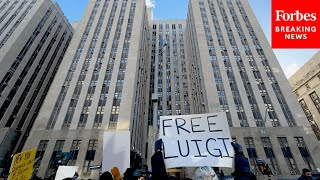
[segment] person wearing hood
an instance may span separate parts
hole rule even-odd
[[[235,170],[231,175],[235,176],[234,180],[256,180],[256,178],[254,174],[250,171],[250,165],[248,159],[244,156],[243,151],[243,150],[240,144],[232,142],[231,143],[231,144],[233,147],[235,154],[234,160]]]
[[[155,152],[151,158],[152,174],[152,180],[168,180],[168,176],[166,170],[166,169],[162,152],[162,143],[163,145],[162,139],[160,139],[155,142]]]
[[[218,177],[215,172],[212,168],[208,166],[203,166],[205,167],[200,167],[196,170],[194,175],[193,180],[219,180]]]

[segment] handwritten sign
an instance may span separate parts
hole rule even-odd
[[[234,151],[231,145],[232,140],[230,134],[230,132],[225,112],[220,113],[198,114],[190,115],[168,116],[160,116],[160,132],[159,136],[163,141],[163,146],[164,160],[167,168],[180,167],[197,167],[201,166],[228,167],[233,167],[233,163]]]
[[[30,150],[17,154],[14,155],[12,163],[10,172],[9,177],[10,180],[15,180],[30,179],[32,175],[33,168],[36,152],[36,148]]]

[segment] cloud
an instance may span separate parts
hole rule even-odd
[[[154,0],[146,0],[146,6],[150,8],[150,7],[154,8],[155,7],[155,3]]]
[[[290,64],[286,67],[285,67],[284,71],[287,78],[289,78],[299,69],[298,64],[294,63],[292,64]]]

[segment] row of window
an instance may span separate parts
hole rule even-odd
[[[211,62],[217,91],[220,105],[221,109],[221,111],[225,112],[229,112],[229,108],[225,93],[224,84],[221,76],[220,69],[218,65],[217,57],[215,51],[215,49],[213,45],[213,39],[211,31],[208,25],[208,19],[205,7],[204,2],[203,0],[200,0],[199,3],[200,10],[203,24],[204,24],[204,28],[206,37],[207,44]],[[232,127],[232,121],[233,120],[229,119],[232,116],[228,116],[228,121],[230,127]],[[218,24],[215,24],[216,31],[218,30],[217,28]],[[243,123],[241,123],[242,125],[243,127]]]
[[[242,62],[238,48],[236,45],[234,38],[222,1],[218,0],[218,5],[229,38],[230,43],[234,51],[233,53],[236,58],[237,64],[248,98],[257,126],[263,126],[263,123],[261,117],[255,98],[254,98],[252,89],[250,84],[244,67]],[[241,99],[239,98],[237,88],[235,85],[235,79],[232,70],[231,66],[227,66],[231,63],[230,62],[226,48],[224,42],[221,31],[219,27],[218,20],[213,6],[213,2],[208,0],[209,5],[211,14],[216,30],[217,37],[221,52],[227,72],[228,79],[231,83],[230,86],[233,94],[236,107],[238,110],[238,117],[240,120],[240,126],[248,126],[247,122],[240,119],[246,118],[241,103],[239,103]],[[246,41],[243,39],[242,43],[245,48],[246,53],[255,78],[258,84],[259,89],[263,100],[267,108],[267,111],[272,122],[274,126],[279,126],[278,120],[263,82],[261,78],[260,72],[257,70],[257,66],[253,58],[252,54]],[[217,77],[215,81],[218,84],[222,83],[222,80],[219,75],[218,63],[216,61],[216,56],[213,45],[212,40],[211,31],[210,33],[209,25],[207,21],[206,14],[203,14],[204,28],[206,33],[209,51],[211,58],[213,67],[214,75]],[[233,20],[238,31],[240,38],[244,35],[239,21],[236,16],[233,8],[231,2],[228,3],[230,11],[233,15]],[[218,95],[220,94],[224,97],[223,89],[223,85],[221,86],[217,85]],[[204,3],[200,2],[200,9],[202,5],[202,11],[205,11]],[[220,104],[225,104],[228,102],[226,100],[220,99]],[[225,108],[227,106],[221,106]]]
[[[3,78],[0,83],[0,94],[2,94],[2,93],[8,84],[10,80],[20,64],[23,59],[35,40],[39,34],[44,25],[47,21],[52,12],[52,7],[50,7],[47,11],[46,13],[38,24],[36,29],[35,29],[22,49],[19,53],[15,60],[12,64],[10,68],[6,74]]]
[[[94,120],[93,128],[100,128],[102,123],[102,120],[104,115],[105,105],[107,101],[107,98],[109,90],[112,73],[115,60],[115,57],[116,51],[111,51],[108,61],[106,72],[104,78],[103,84],[101,89],[97,109]],[[102,61],[102,60],[105,54],[105,49],[107,45],[111,31],[112,26],[114,19],[115,14],[118,4],[118,0],[117,0],[115,1],[114,1],[108,21],[105,33],[102,42],[99,54],[98,53],[98,58],[99,60],[97,60],[95,69],[98,68],[100,72]],[[118,45],[117,35],[116,37],[115,35],[112,46],[114,50]],[[119,28],[117,25],[116,33],[119,33]],[[97,71],[96,79],[99,73]],[[91,96],[92,98],[93,92]],[[100,64],[99,63],[100,60]]]
[[[83,87],[83,83],[86,77],[92,58],[96,45],[98,36],[99,36],[102,25],[104,18],[105,13],[106,13],[109,2],[110,1],[105,1],[103,5],[103,7],[99,17],[97,26],[95,26],[95,30],[93,35],[93,39],[92,39],[85,57],[85,60],[83,64],[81,69],[81,73],[79,77],[74,91],[68,109],[67,113],[66,113],[62,127],[62,129],[69,129],[72,120],[74,115],[75,109],[77,105],[79,97]],[[85,127],[82,125],[86,123],[86,118],[80,118],[81,122],[79,120],[78,128],[80,124],[80,128]],[[86,116],[80,116],[83,117],[88,117]]]
[[[88,22],[84,31],[82,35],[81,40],[78,46],[78,48],[69,69],[63,85],[61,88],[59,95],[57,99],[53,110],[50,116],[46,129],[53,129],[57,120],[59,114],[66,95],[68,90],[77,65],[82,52],[82,50],[86,42],[89,33],[92,26],[93,21],[96,15],[98,8],[100,4],[101,0],[96,0],[94,7],[92,11]]]
[[[290,172],[290,174],[294,175],[299,174],[299,170],[286,137],[278,137],[278,142],[279,142],[282,153],[283,156],[286,162],[288,168]],[[279,156],[275,154],[269,137],[261,137],[261,141],[263,146],[266,157],[266,161],[269,165],[274,175],[281,175],[281,171],[278,164],[277,158],[275,157]],[[259,158],[256,150],[253,138],[249,137],[245,137],[244,139],[245,145],[246,150],[247,150],[249,161],[251,168],[252,172],[256,173],[254,174],[259,174],[259,170],[257,169],[258,167],[255,160]],[[302,137],[294,137],[297,146],[299,150],[300,154],[304,161],[307,168],[311,170],[316,170],[316,167],[314,162],[304,141]],[[233,138],[233,141],[236,142],[236,138]]]
[[[240,126],[243,127],[248,127],[249,125],[247,121],[246,114],[244,110],[243,106],[238,89],[233,71],[228,54],[227,50],[225,48],[225,44],[224,40],[222,36],[222,32],[219,23],[216,18],[216,14],[212,3],[208,2],[210,3],[210,11],[215,20],[214,25],[216,32],[217,37],[221,52],[222,57],[224,62],[224,65],[227,71],[226,71],[229,82],[230,87],[233,95],[233,99],[236,107],[238,118],[240,122]],[[219,7],[220,9],[221,12],[221,3]],[[226,19],[222,19],[225,21],[226,23]]]
[[[129,52],[130,43],[133,26],[133,22],[136,6],[136,0],[132,0],[131,2],[129,14],[128,21],[125,33],[125,42],[123,46],[122,51],[117,80],[117,82],[115,92],[113,98],[112,109],[109,120],[109,129],[115,129],[117,124],[119,111],[120,111],[120,103],[122,98],[123,82],[125,77],[127,61]]]
[[[169,24],[165,24],[165,29],[168,29],[166,30],[170,29],[170,25]],[[172,24],[171,27],[171,29],[176,29],[176,24]],[[178,24],[178,29],[182,30],[182,24]],[[163,24],[159,24],[159,29],[162,30],[163,28]],[[156,30],[157,29],[157,25],[155,24],[153,24],[153,29]]]
[[[313,117],[313,116],[309,108],[304,99],[301,99],[299,102],[309,122],[314,132],[318,139],[319,141],[320,139],[320,130],[318,125]],[[316,93],[315,90],[314,92],[310,94],[310,96],[316,107],[320,114],[320,99]]]
[[[266,157],[266,161],[269,165],[274,175],[282,175],[281,170],[279,166],[277,158],[281,155],[274,153],[274,148],[269,137],[261,137],[261,140]],[[295,175],[300,173],[296,162],[286,137],[277,137],[282,153],[287,165],[287,167],[292,175]],[[259,174],[259,172],[255,159],[259,158],[255,145],[253,137],[244,137],[244,148],[247,152],[251,170],[254,174]],[[84,173],[90,173],[90,167],[95,159],[95,157],[98,145],[98,139],[93,139],[89,140],[86,152],[84,159],[83,170]],[[302,137],[294,137],[296,145],[299,150],[300,154],[304,161],[306,167],[312,170],[316,170],[316,166]],[[81,140],[73,140],[71,145],[70,152],[72,153],[72,157],[68,163],[68,165],[76,165],[76,161],[78,160],[78,156],[81,147],[83,147]],[[41,140],[38,146],[36,154],[36,158],[39,158],[39,160],[35,166],[36,173],[39,166],[40,168],[41,161],[44,155],[48,145],[49,140]],[[57,140],[55,144],[46,174],[49,175],[52,170],[50,165],[53,161],[57,153],[62,152],[65,140]],[[237,142],[237,138],[232,138],[232,142]]]
[[[10,0],[6,0],[6,2],[4,2],[4,4],[0,7],[0,11],[2,11],[10,2]]]
[[[5,37],[0,41],[0,50],[4,45],[5,43],[13,33],[14,31],[18,26],[23,19],[27,14],[31,8],[32,8],[36,1],[37,0],[33,0],[29,5],[24,11],[20,17],[16,20],[11,28],[7,33]],[[0,30],[0,34],[2,34],[5,30],[19,13],[23,8],[24,6],[27,2],[27,0],[24,0],[16,10],[6,23],[2,26]],[[0,19],[0,24],[3,20],[8,14],[11,10],[11,6],[7,11]],[[17,0],[16,2],[18,2]]]
[[[5,18],[6,18],[9,13],[11,13],[11,10],[14,9],[17,4],[18,4],[19,0],[15,0],[6,11],[0,18],[0,23],[2,23]],[[1,10],[3,9],[8,5],[10,1],[7,1],[7,2],[3,4],[4,5],[0,8]],[[20,6],[22,6],[27,2],[25,2],[26,0],[20,4],[22,5]]]
[[[196,48],[196,40],[193,38],[196,37],[196,34],[194,26],[191,26],[191,23],[187,23],[187,28],[186,28],[188,31],[186,40],[187,39],[190,41],[187,43],[190,47],[190,51],[186,51],[189,53],[187,57],[191,57],[188,69],[190,70],[190,77],[189,79],[191,87],[190,91],[191,95],[192,104],[194,105],[193,108],[193,112],[191,113],[205,113],[204,95],[201,88],[202,88],[202,82],[200,74],[201,74],[199,67],[200,67],[199,57],[199,50],[197,46]],[[193,15],[193,13],[191,13],[191,9],[189,9],[189,15],[187,21],[188,22],[193,22],[195,21]],[[231,122],[231,118],[228,118],[229,123]]]
[[[6,127],[10,127],[17,116],[17,115],[29,92],[37,77],[39,73],[55,42],[57,37],[59,34],[62,28],[62,24],[60,24],[57,29],[55,33],[47,47],[42,56],[28,82],[28,84],[19,99],[18,102],[13,110],[11,115],[9,119],[6,124]],[[39,83],[36,88],[33,92],[35,96],[33,97],[35,98],[41,87],[44,80],[46,76],[46,72],[42,74],[42,78],[40,79]],[[55,19],[50,26],[52,27],[46,31],[47,35],[51,34],[50,33],[50,32],[56,21]],[[26,66],[24,70],[26,69],[30,69],[32,65],[29,60]],[[23,120],[19,122],[20,126],[22,126],[21,122],[22,123],[25,119],[20,119]],[[20,77],[21,81],[25,78],[20,76]]]
[[[87,117],[88,119],[90,109],[91,107],[93,96],[95,92],[96,87],[102,63],[102,60],[104,56],[105,52],[106,45],[108,41],[108,39],[103,39],[96,61],[95,65],[94,70],[92,73],[92,76],[89,87],[87,91],[86,99],[82,108],[78,125],[78,129],[84,129],[87,122]],[[103,6],[102,12],[99,18],[98,23],[95,30],[93,40],[97,41],[100,31],[102,24],[104,21],[105,15],[109,4],[109,0],[105,2]],[[86,74],[82,73],[81,72],[79,79],[84,80],[85,80],[85,78]],[[105,33],[108,32],[107,30]]]
[[[163,108],[166,107],[165,114],[170,115],[172,114],[172,109],[175,109],[175,114],[189,114],[190,112],[189,98],[188,94],[187,81],[186,69],[184,49],[183,31],[181,30],[178,31],[179,33],[174,29],[171,34],[165,34],[165,40],[166,46],[162,49],[164,43],[162,39],[163,35],[163,32],[160,32],[159,37],[159,52],[158,57],[159,61],[158,64],[158,118],[163,112]],[[162,61],[163,57],[163,52],[167,52],[165,58],[165,75],[166,73],[165,82],[166,105],[164,107],[162,96],[163,98],[163,69],[164,65]],[[184,96],[183,100],[185,101],[184,106],[184,112],[180,103],[180,95],[182,92],[180,89],[180,84],[181,80],[184,84],[183,89],[187,96]],[[174,85],[174,90],[175,94],[174,98],[175,102],[172,102],[172,98],[171,93],[172,89],[172,85]],[[171,52],[170,50],[172,46],[173,60],[173,71],[170,69],[172,68],[171,63]],[[181,69],[183,76],[179,78],[179,64],[181,64]],[[178,60],[178,46],[180,47],[179,49],[180,59],[181,61]],[[156,52],[155,50],[152,50],[152,58]],[[155,47],[155,40],[153,46],[151,47]],[[173,82],[171,81],[171,77],[173,77]],[[179,35],[177,38],[177,34]]]
[[[247,15],[244,9],[240,0],[237,0],[236,3],[242,17],[244,21],[252,41],[256,46],[256,50],[260,60],[261,60],[263,66],[271,84],[281,108],[289,126],[295,126],[295,124],[294,119],[285,99],[277,82],[266,57],[263,50],[254,31]],[[227,3],[230,9],[230,13],[231,12],[233,8],[233,13],[234,11],[232,1],[228,0]],[[235,13],[234,14],[236,17]]]
[[[149,43],[150,35],[149,31],[148,24],[149,23],[146,11],[144,13],[142,38],[140,40],[140,44],[139,61],[138,63],[139,65],[136,85],[137,89],[135,93],[135,97],[134,102],[135,102],[132,123],[132,129],[135,129],[134,133],[131,136],[131,144],[136,148],[134,149],[141,152],[145,149],[148,147],[143,147],[146,142],[145,139],[146,139],[145,135],[147,122],[146,123],[147,118],[146,113],[146,108],[151,100],[147,98],[147,97],[148,87],[149,72],[147,71],[149,63]],[[144,156],[147,157],[147,152]]]
[[[5,101],[0,109],[1,109],[0,118],[1,119],[10,105],[12,100],[15,96],[19,89],[22,84],[23,80],[26,78],[29,71],[32,67],[34,67],[33,63],[37,58],[39,54],[40,51],[45,43],[57,21],[57,15],[51,22],[46,31],[43,35],[40,41],[37,46],[34,50],[31,56],[28,60],[18,79],[16,81],[13,87],[9,93]],[[36,71],[31,77],[20,98],[6,124],[6,127],[10,127],[15,119],[28,93],[39,71]],[[37,67],[35,67],[40,69],[54,42],[55,41],[51,41],[47,48],[42,57]],[[62,26],[60,25],[57,29],[57,31],[60,31]]]
[[[98,144],[98,140],[96,139],[92,139],[94,140],[89,140],[85,157],[83,165],[83,171],[81,171],[85,174],[89,174],[91,171],[89,168],[94,160]],[[52,167],[52,163],[53,163],[56,156],[59,152],[62,152],[63,147],[65,143],[65,140],[57,140],[54,147],[45,176],[46,177],[55,172],[55,168]],[[36,156],[39,160],[34,166],[34,170],[36,174],[39,168],[49,142],[48,140],[41,140],[39,144],[37,149]],[[72,156],[70,159],[68,163],[69,166],[75,165],[76,161],[78,157],[78,153],[79,153],[82,141],[80,140],[73,140],[70,150],[71,154],[72,152]]]

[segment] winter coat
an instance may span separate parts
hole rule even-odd
[[[163,156],[161,151],[156,151],[158,152],[155,152],[151,159],[152,173],[152,180],[167,180],[168,178],[166,171],[166,168],[164,162]]]
[[[297,179],[300,180],[311,180],[311,176],[310,178],[304,175],[302,175]]]
[[[239,153],[235,154],[235,171],[231,174],[236,177],[233,179],[238,180],[251,180],[256,179],[255,175],[250,171],[250,165],[248,160],[242,153]]]

